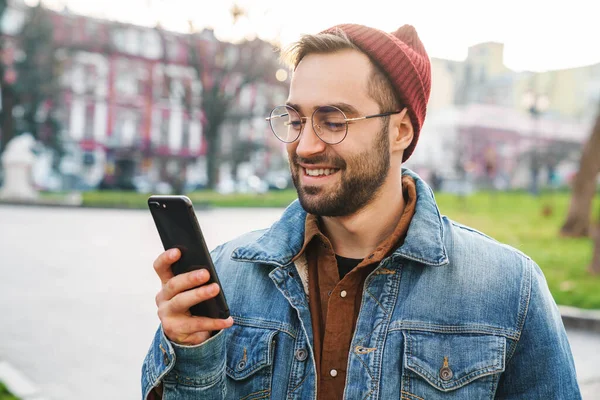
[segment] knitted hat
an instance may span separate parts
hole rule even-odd
[[[334,34],[340,30],[375,63],[385,72],[395,90],[401,105],[406,106],[413,126],[414,137],[411,143],[404,153],[403,162],[407,160],[414,151],[426,113],[426,108],[430,93],[431,85],[431,65],[428,55],[413,26],[405,24],[392,34],[373,28],[356,24],[341,24],[321,32]]]

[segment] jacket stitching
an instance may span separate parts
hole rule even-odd
[[[254,397],[255,400],[264,399],[264,398],[268,398],[270,391],[271,390],[263,390],[259,391],[249,394],[239,400],[246,400],[250,398],[252,397],[250,396],[262,395],[259,397]]]
[[[290,396],[289,394],[288,398],[291,398],[291,393],[293,393],[300,388],[306,379],[308,375],[309,374],[306,374],[297,385],[290,390]]]
[[[175,372],[175,381],[180,384],[193,387],[201,386],[202,387],[210,387],[214,385],[218,382],[222,380],[222,378],[226,371],[225,366],[217,371],[214,375],[207,379],[199,379],[187,377],[181,375]]]
[[[444,391],[456,390],[473,381],[483,377],[496,374],[502,371],[496,370],[489,371],[489,367],[496,367],[494,366],[487,366],[471,372],[463,377],[457,380],[453,381],[452,385],[447,385],[447,386],[437,383],[438,379],[431,375],[426,371],[422,370],[422,368],[414,369],[408,365],[407,368],[414,372],[418,375],[426,379],[429,384]],[[479,373],[483,371],[487,372]]]
[[[408,335],[405,335],[405,344],[406,351],[405,364],[406,368],[427,380],[429,384],[430,384],[445,391],[457,389],[473,381],[482,377],[496,374],[502,371],[502,364],[498,365],[498,359],[494,360],[494,365],[484,367],[477,370],[473,371],[459,379],[453,381],[453,385],[446,387],[438,383],[438,379],[433,376],[418,366],[413,366],[408,362],[408,358],[413,358],[412,346],[413,342]],[[498,347],[497,353],[505,350],[505,345]],[[495,368],[497,369],[489,372],[489,367]],[[488,370],[488,372],[479,374],[481,373],[479,372]]]
[[[273,329],[287,334],[295,339],[297,335],[288,325],[272,321],[266,320],[262,320],[250,319],[239,316],[233,315],[234,320],[236,325],[249,327],[263,329]]]
[[[300,387],[306,378],[308,374],[305,373],[306,367],[306,363],[292,360],[292,364],[290,370],[290,378],[287,387],[287,398],[291,398],[293,393]],[[294,344],[294,354],[300,349],[305,348],[306,344],[304,339],[300,334]],[[304,375],[297,384],[294,384],[303,373]]]
[[[533,261],[529,260],[525,265],[526,270],[524,276],[524,281],[521,286],[521,299],[520,303],[521,307],[519,311],[518,320],[518,326],[519,332],[515,340],[514,344],[509,347],[509,354],[505,359],[506,364],[510,363],[515,353],[521,337],[527,315],[528,315],[533,282]],[[525,295],[522,295],[523,291],[525,291]]]
[[[360,357],[356,357],[359,361],[364,367],[371,380],[373,380],[373,375],[372,375],[368,366]]]
[[[156,387],[158,386],[163,379],[173,368],[176,360],[176,356],[173,352],[171,362],[167,366],[162,373],[158,374],[154,369],[154,363],[151,363],[152,368],[148,370],[152,380],[149,382],[154,382],[150,388],[146,393],[144,398],[147,398],[148,394]],[[164,336],[165,338],[162,328],[162,323],[160,326],[160,332],[161,336],[162,337],[158,338],[160,344]],[[155,340],[157,339],[155,336]]]
[[[452,334],[459,333],[475,333],[492,334],[509,338],[514,340],[518,339],[518,334],[505,329],[481,325],[451,326],[428,324],[398,322],[391,324],[394,326],[388,330],[391,331],[417,331]]]
[[[426,400],[424,399],[411,393],[405,391],[401,391],[402,397],[402,399],[411,400],[417,399],[418,400]],[[409,397],[404,397],[406,396],[411,396]]]
[[[357,344],[361,344],[364,343],[367,338],[371,337],[373,333],[383,322],[380,322],[376,324],[371,331],[364,336],[360,338],[357,338]]]
[[[368,290],[365,290],[378,305],[382,310],[387,317],[389,314],[382,304],[378,301],[376,297],[367,289]]]
[[[519,315],[518,326],[519,336],[516,340],[520,340],[520,335],[522,332],[527,314],[529,309],[529,304],[531,296],[532,288],[532,284],[533,264],[532,266],[533,261],[529,260],[525,265],[526,270],[525,272],[523,288],[522,290],[526,290],[525,296],[521,295],[521,310],[519,310]]]
[[[376,346],[379,350],[374,353],[374,357],[376,364],[377,379],[375,382],[375,389],[378,393],[381,382],[381,376],[383,369],[382,362],[383,364],[383,351],[389,332],[389,328],[393,312],[396,305],[400,288],[400,280],[402,275],[400,272],[397,276],[392,276],[386,280],[382,290],[387,286],[388,294],[386,297],[396,299],[395,301],[390,300],[388,301],[389,305],[389,309],[383,308],[383,304],[379,303],[383,309],[385,316],[381,323],[382,327],[382,334],[378,335],[376,342]]]
[[[363,398],[363,400],[364,400],[371,396],[373,392],[372,388]]]

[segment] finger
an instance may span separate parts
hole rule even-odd
[[[200,332],[193,334],[189,335],[180,341],[175,343],[177,343],[183,345],[185,345],[192,346],[201,344],[208,340],[211,336],[211,332]]]
[[[216,331],[229,328],[233,325],[233,318],[231,317],[224,319],[219,319],[196,316],[187,316],[180,319],[175,323],[179,325],[177,329],[181,336],[187,336],[194,335],[199,333]]]
[[[162,283],[165,284],[173,277],[173,273],[171,269],[171,265],[179,259],[181,254],[178,249],[173,248],[166,251],[160,254],[154,262],[153,266]]]
[[[178,275],[170,279],[163,287],[160,294],[164,300],[169,300],[180,293],[204,284],[210,279],[210,274],[205,268]]]
[[[169,339],[179,344],[189,345],[200,344],[210,338],[211,332],[222,330],[231,327],[234,323],[233,318],[223,319],[213,319],[205,317],[185,316],[172,320],[168,320],[166,324],[163,322],[163,330]]]
[[[169,301],[168,308],[168,312],[175,314],[183,313],[187,313],[190,307],[197,304],[213,298],[218,294],[220,289],[218,283],[214,283],[202,286],[198,288],[178,293]]]

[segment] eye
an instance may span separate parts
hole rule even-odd
[[[320,124],[323,128],[328,130],[330,131],[337,132],[345,130],[346,126],[345,121],[341,121],[338,119],[325,119],[327,120],[323,120]]]
[[[294,121],[289,121],[285,123],[286,126],[290,126],[292,129],[296,130],[300,130],[302,126],[302,121],[300,120],[292,120]]]

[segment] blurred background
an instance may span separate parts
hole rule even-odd
[[[42,395],[53,399],[101,398],[91,387],[109,388],[119,399],[138,398],[139,367],[157,324],[152,298],[159,287],[150,264],[162,248],[144,203],[149,194],[185,193],[193,200],[211,248],[248,230],[267,227],[296,196],[290,179],[285,148],[271,132],[265,118],[274,106],[285,103],[292,72],[278,61],[278,51],[301,36],[341,23],[361,23],[391,32],[406,22],[415,26],[432,60],[432,89],[427,118],[416,151],[405,165],[420,174],[433,187],[442,212],[527,253],[540,265],[566,321],[579,321],[574,328],[568,325],[581,382],[589,400],[600,390],[600,374],[593,366],[600,362],[600,203],[599,189],[600,155],[600,28],[592,1],[573,0],[567,5],[553,1],[453,2],[394,2],[374,0],[356,7],[341,1],[289,3],[269,0],[208,1],[172,0],[0,0],[0,315],[0,379],[22,398]],[[27,385],[15,388],[12,372],[19,370]]]

